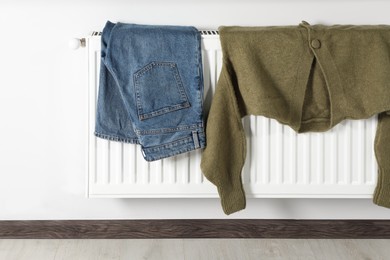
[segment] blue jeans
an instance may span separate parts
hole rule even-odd
[[[95,132],[96,136],[105,139],[141,145],[144,157],[148,162],[176,155],[206,146],[203,118],[203,76],[200,35],[196,28],[181,26],[157,26],[119,23],[115,24],[108,21],[102,33],[100,77]]]

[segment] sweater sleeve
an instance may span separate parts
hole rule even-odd
[[[241,171],[245,162],[246,150],[246,141],[241,119],[241,114],[233,86],[224,63],[218,82],[211,106],[208,118],[206,131],[208,143],[202,155],[201,166],[203,173],[210,182],[217,186],[223,210],[226,214],[230,214],[245,208],[246,204],[245,196],[241,178]]]
[[[379,114],[377,130],[375,140],[375,152],[378,164],[378,179],[376,188],[374,194],[374,203],[380,206],[390,208],[390,144],[390,115],[389,111]]]

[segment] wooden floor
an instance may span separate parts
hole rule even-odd
[[[2,239],[0,243],[0,260],[24,260],[68,259],[75,260],[80,259],[84,260],[111,259],[129,259],[133,260],[146,259],[170,260],[175,259],[201,260],[206,259],[214,260],[219,259],[237,259],[241,260],[250,259],[328,259],[336,260],[341,259],[351,259],[355,260],[362,259],[390,259],[390,240],[378,239],[366,240],[338,239],[340,240],[290,239],[176,239],[146,239],[140,240],[136,239],[110,240],[66,240]]]

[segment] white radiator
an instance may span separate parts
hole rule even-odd
[[[287,126],[283,126],[274,120],[261,117],[250,116],[243,120],[247,136],[248,148],[247,158],[243,172],[244,187],[248,197],[260,198],[264,197],[303,198],[371,198],[376,183],[377,167],[373,146],[377,122],[376,116],[368,120],[344,121],[332,130],[324,133],[297,134]],[[100,139],[94,136],[95,115],[98,87],[100,59],[100,36],[96,33],[86,39],[88,71],[88,160],[87,197],[132,198],[209,198],[218,196],[216,188],[203,177],[200,168],[201,151],[197,150],[189,153],[149,163],[144,160],[139,146]],[[221,66],[222,55],[218,36],[212,31],[202,36],[205,91],[205,109],[208,110]]]

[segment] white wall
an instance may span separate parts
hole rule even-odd
[[[67,47],[68,38],[84,36],[94,30],[100,31],[107,20],[138,23],[194,25],[200,28],[216,28],[220,25],[296,25],[303,19],[311,23],[390,24],[390,2],[382,1],[344,0],[311,1],[265,0],[261,1],[249,0],[235,1],[231,0],[151,1],[118,0],[114,1],[71,0],[65,1],[20,1],[1,0],[0,6],[0,219],[94,219],[183,218],[224,218],[218,199],[85,199],[85,180],[86,112],[86,81],[84,73],[85,55],[84,50],[70,51]],[[230,217],[235,218],[390,218],[390,210],[373,205],[370,200],[357,199],[345,200],[305,199],[253,199],[248,201],[247,209]]]

